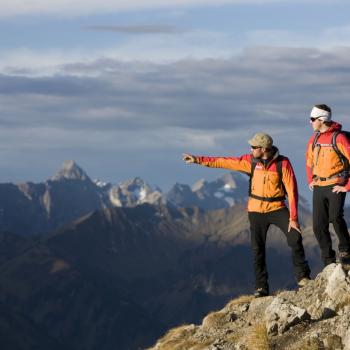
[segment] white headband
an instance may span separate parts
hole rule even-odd
[[[316,118],[320,119],[324,121],[330,121],[331,119],[331,113],[322,109],[315,107],[312,108],[310,116]]]

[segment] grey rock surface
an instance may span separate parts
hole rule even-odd
[[[266,308],[265,313],[265,317],[267,330],[268,334],[281,334],[287,331],[290,327],[294,326],[303,321],[309,320],[310,316],[305,309],[296,306],[291,303],[285,299],[280,297],[276,297],[270,305]]]
[[[273,296],[255,299],[251,296],[243,296],[228,303],[223,309],[208,315],[200,326],[193,325],[192,334],[186,336],[182,333],[181,342],[176,342],[172,335],[181,333],[181,327],[172,331],[158,341],[152,350],[162,350],[169,349],[169,344],[173,344],[171,349],[180,349],[185,350],[196,349],[251,350],[255,349],[274,350],[303,350],[308,349],[341,350],[350,350],[350,284],[349,273],[341,264],[333,264],[328,266],[318,275],[304,287],[297,290],[283,291]]]

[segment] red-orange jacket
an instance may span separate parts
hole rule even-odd
[[[288,158],[283,157],[282,164],[282,186],[280,185],[276,159],[279,155],[277,148],[273,158],[265,167],[262,162],[258,160],[251,182],[251,191],[255,196],[264,197],[280,197],[284,195],[288,196],[289,207],[290,211],[290,220],[298,220],[298,194],[296,178],[291,164]],[[195,163],[209,167],[220,168],[224,168],[237,171],[242,172],[250,176],[251,172],[251,166],[253,159],[252,154],[246,154],[239,157],[217,157],[195,156]],[[271,202],[249,197],[247,210],[250,212],[256,212],[265,213],[277,210],[286,206],[284,200]],[[283,185],[286,192],[284,192]]]
[[[342,126],[334,121],[326,132],[321,133],[316,143],[321,145],[321,147],[316,146],[312,150],[316,133],[311,136],[307,144],[306,157],[306,166],[307,180],[309,185],[314,179],[314,184],[317,186],[326,186],[334,184],[341,184],[345,185],[347,190],[350,190],[350,184],[348,180],[344,183],[344,178],[340,177],[335,177],[322,181],[317,177],[328,178],[344,170],[344,166],[339,157],[334,150],[332,146],[332,139],[334,131],[341,131]],[[348,140],[341,132],[336,139],[337,146],[340,152],[350,161],[350,144]]]

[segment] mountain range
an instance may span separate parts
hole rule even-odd
[[[7,309],[4,318],[15,321],[7,324],[6,332],[14,345],[8,349],[32,349],[21,344],[22,338],[16,339],[17,330],[22,329],[33,349],[52,341],[57,348],[74,349],[137,349],[150,345],[168,328],[186,322],[197,322],[209,311],[220,307],[231,298],[250,291],[253,285],[252,264],[249,243],[249,226],[243,206],[238,205],[225,209],[207,212],[197,208],[177,209],[162,205],[158,206],[144,204],[131,208],[115,207],[95,211],[56,231],[40,236],[25,236],[2,232],[0,238],[2,257],[0,264],[0,305]],[[270,230],[268,258],[271,288],[290,288],[294,286],[289,250],[277,230]],[[315,269],[317,262],[314,241],[308,237],[305,241],[309,257]]]
[[[17,184],[7,183],[0,184],[0,230],[8,231],[20,234],[39,234],[53,230],[94,210],[115,207],[134,207],[141,204],[148,203],[154,205],[162,204],[177,207],[190,207],[194,206],[207,210],[227,208],[236,204],[243,204],[246,200],[247,179],[242,174],[228,173],[214,182],[207,182],[203,180],[198,181],[192,188],[187,185],[175,184],[168,193],[164,193],[156,186],[151,186],[141,179],[137,177],[116,185],[98,180],[93,180],[73,161],[66,161],[58,172],[51,178],[42,183],[35,184],[30,182]]]
[[[213,182],[198,181],[193,187],[177,184],[165,195],[157,186],[150,186],[138,178],[116,185],[91,180],[79,166],[70,161],[52,178],[41,184],[0,184],[0,192],[2,215],[0,238],[0,335],[9,350],[34,349],[137,350],[150,345],[168,328],[184,323],[196,323],[210,311],[221,307],[231,298],[251,291],[253,286],[252,259],[249,244],[249,225],[245,206],[247,181],[242,175],[230,173]],[[295,287],[289,251],[284,236],[273,226],[269,231],[267,254],[271,289]],[[319,252],[310,225],[311,217],[306,205],[302,205],[300,210],[303,224],[304,245],[314,273],[320,270]]]

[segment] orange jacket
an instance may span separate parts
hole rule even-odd
[[[307,180],[309,185],[314,179],[314,184],[317,186],[326,186],[334,184],[342,184],[346,186],[347,190],[350,190],[350,183],[346,179],[344,184],[344,177],[336,176],[330,179],[321,181],[318,177],[325,178],[331,177],[344,170],[344,166],[332,146],[332,138],[335,131],[341,130],[342,126],[334,121],[330,128],[325,132],[321,133],[317,141],[317,145],[312,149],[313,144],[316,134],[312,135],[308,141],[306,153],[306,166]],[[336,139],[337,146],[340,152],[350,161],[350,144],[346,137],[342,134],[339,134]]]
[[[275,153],[271,161],[265,167],[263,163],[258,160],[251,182],[251,190],[253,195],[261,197],[279,197],[287,195],[288,197],[290,212],[290,220],[298,220],[298,212],[297,208],[298,202],[298,194],[296,178],[291,164],[288,158],[283,157],[282,164],[282,180],[283,186],[280,186],[279,177],[276,159],[280,155],[276,147]],[[217,157],[195,156],[195,162],[200,165],[217,168],[224,168],[241,172],[250,175],[253,158],[251,154],[246,154],[239,157]],[[285,207],[285,200],[271,202],[249,197],[247,211],[252,212],[267,213]],[[283,185],[286,192],[284,192]]]

